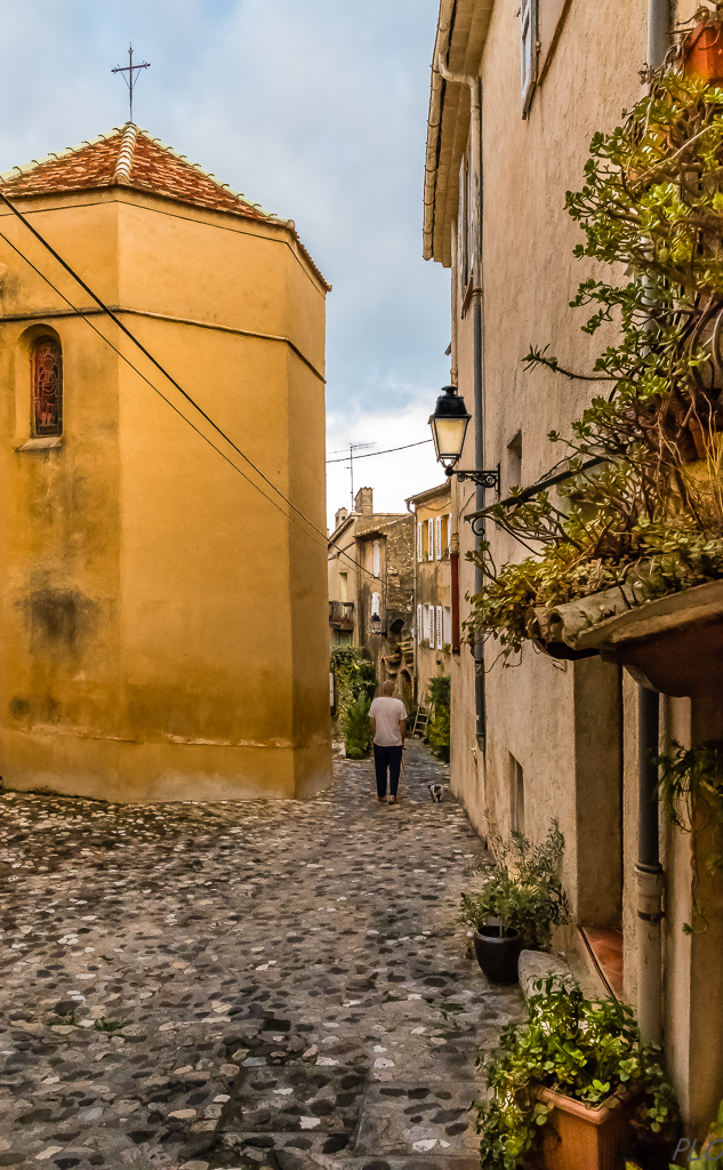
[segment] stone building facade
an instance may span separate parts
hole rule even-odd
[[[458,605],[453,606],[452,583],[452,566],[456,567],[452,544],[454,532],[450,483],[448,479],[444,484],[414,495],[406,501],[415,518],[415,622],[417,666],[416,674],[417,704],[428,705],[428,685],[432,676],[450,674],[453,646],[459,651],[459,620]]]
[[[592,340],[569,305],[585,273],[571,254],[581,235],[565,211],[565,190],[580,186],[592,134],[618,126],[622,110],[642,95],[640,71],[646,60],[660,60],[674,23],[692,17],[696,0],[609,0],[604,4],[557,0],[441,0],[432,68],[424,200],[424,255],[450,268],[452,325],[451,374],[473,416],[460,466],[499,470],[502,497],[514,487],[534,485],[560,457],[546,438],[551,429],[565,434],[591,398],[595,388],[522,363],[531,346],[548,344],[571,370],[588,370],[605,342],[601,332]],[[611,641],[604,656],[553,658],[527,643],[514,665],[504,664],[494,641],[452,655],[452,783],[483,835],[493,820],[503,832],[518,828],[539,841],[555,816],[565,836],[564,878],[575,920],[565,944],[578,950],[606,991],[614,990],[635,1006],[645,1034],[661,1040],[689,1130],[702,1136],[718,1105],[723,1084],[723,979],[719,957],[723,950],[723,912],[720,884],[705,885],[709,927],[691,938],[682,929],[691,916],[693,873],[701,867],[703,835],[684,837],[661,815],[656,834],[662,865],[659,892],[643,893],[647,875],[638,863],[641,823],[639,746],[647,732],[638,684]],[[653,700],[663,750],[675,740],[688,745],[723,736],[719,657],[716,683],[658,681]],[[468,483],[454,481],[452,509],[459,536],[459,597],[463,620],[469,610],[465,597],[481,590],[481,578],[466,555],[480,542],[463,515],[495,501],[493,493],[480,489],[470,507]],[[489,521],[485,533],[497,566],[528,554]],[[702,671],[703,646],[694,651]]]
[[[0,534],[0,770],[9,784],[120,800],[201,799],[307,795],[327,782],[330,771],[324,559],[324,385],[326,284],[290,222],[269,214],[132,124],[3,176],[2,191],[113,313],[114,321],[5,204],[0,207],[3,233],[18,250],[3,242],[0,336],[0,488],[4,504]],[[117,322],[139,338],[144,354]]]
[[[414,692],[414,644],[412,640],[414,584],[414,519],[407,513],[374,513],[372,488],[363,487],[356,494],[352,513],[341,508],[336,514],[337,525],[329,538],[328,567],[330,637],[332,644],[349,642],[360,647],[374,664],[379,684],[391,677],[397,682],[399,696],[410,701]]]

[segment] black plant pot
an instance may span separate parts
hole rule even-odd
[[[476,958],[480,967],[490,981],[499,984],[511,984],[518,980],[518,961],[522,946],[522,939],[518,931],[512,929],[505,931],[498,922],[482,923],[474,933],[473,939]]]

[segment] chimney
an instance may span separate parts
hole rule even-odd
[[[354,501],[354,510],[363,515],[369,515],[373,514],[373,489],[370,487],[362,487],[357,491]]]
[[[339,527],[348,517],[348,511],[345,507],[341,507],[335,514],[335,529]]]

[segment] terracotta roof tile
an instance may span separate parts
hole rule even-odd
[[[91,141],[0,174],[3,191],[9,198],[15,198],[118,186],[125,186],[196,206],[238,215],[246,218],[289,226],[303,254],[324,285],[329,287],[296,233],[293,221],[284,220],[253,203],[177,152],[131,122]]]

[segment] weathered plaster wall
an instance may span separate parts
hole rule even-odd
[[[8,781],[123,800],[304,795],[326,782],[330,771],[324,538],[292,522],[222,460],[80,321],[57,322],[65,354],[65,412],[63,445],[48,452],[16,452],[17,436],[30,417],[3,395],[3,496],[12,501],[12,520],[4,534],[3,563],[11,581],[4,591],[2,686],[13,689],[0,704],[2,771]],[[324,532],[323,379],[324,290],[302,261],[288,232],[226,216],[173,207],[151,196],[103,193],[92,209],[79,198],[57,199],[42,217],[43,228],[108,302],[137,311],[125,318],[141,340],[300,510]],[[11,310],[43,315],[57,300],[9,258],[2,257],[13,274]],[[3,383],[11,386],[23,357],[16,324],[2,325]],[[128,342],[123,350],[190,418],[195,413]],[[259,478],[235,456],[252,481]]]

